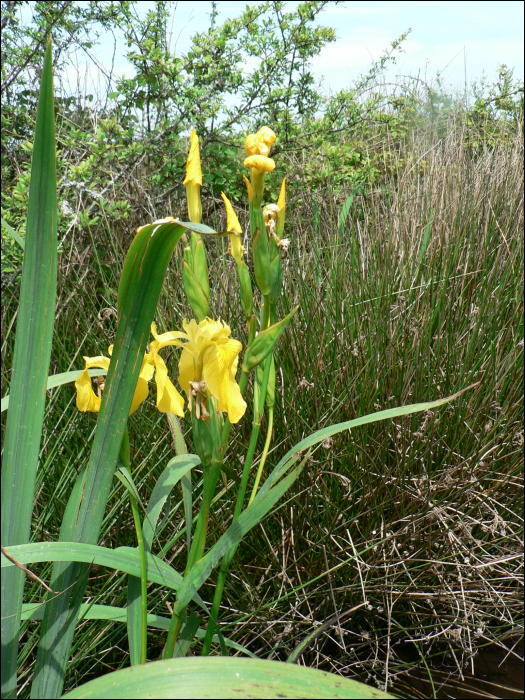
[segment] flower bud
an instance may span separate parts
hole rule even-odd
[[[271,271],[268,247],[267,235],[257,228],[252,241],[252,250],[255,278],[260,291],[263,296],[269,295],[271,288]]]
[[[241,304],[246,318],[249,322],[253,312],[253,294],[250,276],[247,265],[243,260],[237,265],[240,287]]]
[[[204,289],[186,261],[183,262],[183,279],[186,295],[193,311],[199,322],[205,319],[209,313],[209,291],[207,294]]]
[[[194,128],[190,138],[191,141],[190,150],[187,162],[186,177],[184,181],[186,189],[189,217],[191,222],[196,223],[200,223],[202,218],[202,208],[200,194],[200,189],[202,185],[202,175],[199,148],[199,140]]]
[[[249,373],[263,362],[263,361],[274,348],[280,337],[293,316],[299,307],[297,306],[283,319],[278,323],[271,326],[257,335],[250,347],[247,348],[242,367],[242,372]]]

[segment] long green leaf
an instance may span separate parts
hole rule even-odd
[[[49,390],[65,384],[74,382],[79,378],[83,371],[84,370],[74,370],[68,372],[52,375],[47,378],[46,390]],[[90,377],[99,376],[106,376],[106,370],[98,369],[89,369],[88,373]],[[9,406],[10,395],[8,394],[1,399],[1,412],[5,411]]]
[[[156,527],[160,513],[168,497],[175,486],[192,468],[200,463],[200,458],[195,455],[182,454],[174,458],[169,462],[156,483],[150,498],[143,524],[143,532],[145,545],[148,550],[151,548]],[[131,666],[140,664],[141,634],[140,616],[141,608],[141,597],[140,580],[134,577],[129,577],[127,597],[128,603],[128,623],[127,627]]]
[[[31,520],[45,403],[45,392],[50,360],[55,309],[57,273],[57,210],[54,108],[52,61],[52,46],[50,38],[46,50],[37,111],[26,230],[25,248],[11,382],[12,408],[7,417],[1,483],[2,496],[1,537],[4,546],[29,542]],[[18,639],[25,575],[19,568],[2,571],[1,585],[2,611],[1,635],[2,641],[1,680],[3,697],[15,697],[18,643]]]
[[[61,542],[42,542],[13,546],[4,549],[18,562],[26,566],[40,562],[79,562],[103,566],[129,574],[140,578],[140,561],[138,549],[129,547],[120,547],[114,550],[90,544]],[[169,565],[154,555],[146,552],[148,575],[148,581],[176,591],[182,586],[182,576]],[[16,568],[3,554],[1,560],[2,569]],[[208,612],[207,607],[197,594],[193,599],[202,609]],[[46,609],[51,604],[47,602]]]
[[[389,409],[323,428],[306,437],[289,450],[275,467],[259,491],[258,497],[267,492],[277,480],[281,478],[292,465],[297,461],[299,453],[312,447],[322,442],[329,437],[341,432],[366,424],[410,414],[434,409],[452,401],[478,384],[473,384],[458,392],[445,398],[430,402],[415,404]]]
[[[146,664],[139,667],[124,669],[93,680],[64,695],[64,699],[95,698],[99,699],[124,698],[131,700],[150,697],[159,698],[202,698],[206,697],[223,698],[301,698],[363,700],[370,698],[391,698],[392,696],[377,689],[337,675],[301,666],[274,661],[224,657],[191,657],[182,659],[173,659]]]
[[[99,533],[133,396],[149,336],[151,325],[167,268],[176,244],[186,229],[194,227],[175,221],[166,221],[151,224],[140,228],[131,245],[126,258],[119,288],[117,332],[93,445],[78,513],[75,521],[61,528],[60,541],[96,544]],[[32,698],[55,698],[61,694],[78,611],[70,608],[71,591],[80,573],[82,565],[64,562],[55,564],[51,581],[51,589],[65,593],[54,598],[46,608],[41,634],[32,689]],[[212,230],[202,226],[206,233]]]
[[[296,480],[302,470],[304,462],[263,496],[259,494],[249,507],[245,509],[237,519],[226,531],[206,555],[196,562],[184,579],[183,583],[178,592],[175,611],[181,614],[194,595],[208,578],[214,568],[225,554],[235,548],[249,530],[262,520],[262,519]]]
[[[187,472],[181,479],[181,484],[184,506],[184,515],[186,523],[187,549],[189,555],[191,549],[192,529],[192,485],[191,472]],[[187,454],[187,450],[183,435],[178,418],[174,414],[168,413],[167,417],[174,443],[177,455],[182,455]]]
[[[192,613],[183,628],[174,650],[173,657],[185,657],[187,654],[199,628],[199,626],[201,619],[196,613]]]
[[[127,609],[105,605],[93,604],[89,603],[80,605],[80,615],[82,619],[101,620],[112,622],[125,623],[127,616]],[[45,604],[25,603],[22,607],[21,620],[42,620],[44,614]],[[169,630],[171,619],[165,617],[149,613],[147,617],[148,623],[148,627],[165,631]],[[255,659],[257,658],[253,653],[241,645],[224,636],[226,646],[232,649]],[[201,628],[197,630],[195,637],[200,639],[204,638],[207,631]],[[215,643],[219,643],[219,637],[216,635],[213,640]]]
[[[179,455],[171,459],[157,481],[154,488],[149,501],[143,525],[144,537],[150,548],[151,547],[157,522],[163,507],[170,493],[182,478],[186,474],[193,468],[200,464],[200,459],[197,455],[191,454]]]

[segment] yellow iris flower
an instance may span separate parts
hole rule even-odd
[[[171,413],[184,417],[184,399],[175,388],[167,376],[167,368],[163,359],[153,350],[144,356],[138,380],[129,415],[135,412],[148,396],[148,382],[152,379],[154,374],[157,387],[157,407],[160,412]],[[86,365],[85,369],[75,383],[77,392],[76,403],[78,410],[85,412],[100,412],[102,393],[105,383],[99,380],[98,397],[94,392],[88,370],[95,368],[109,370],[110,358],[103,356],[92,357],[84,357]],[[109,354],[112,355],[113,345],[109,349]]]
[[[209,318],[206,318],[198,324],[195,320],[183,321],[184,332],[170,332],[159,335],[154,323],[151,330],[155,340],[151,344],[150,354],[156,354],[165,346],[175,346],[183,348],[179,363],[179,384],[190,399],[197,386],[198,391],[216,399],[219,411],[226,412],[231,423],[237,423],[245,413],[246,406],[235,378],[238,367],[238,357],[243,345],[239,341],[230,338],[231,330],[227,325]]]
[[[272,172],[275,168],[275,163],[272,159],[268,157],[271,148],[277,137],[275,133],[268,127],[262,127],[257,133],[248,135],[245,141],[245,148],[247,156],[244,162],[244,166],[256,169],[260,173]]]
[[[108,371],[110,363],[110,358],[103,356],[97,356],[95,357],[84,357],[85,363],[85,369],[75,383],[75,387],[77,392],[76,401],[77,408],[82,412],[99,412],[102,400],[102,392],[105,384],[105,380],[98,378],[98,397],[93,390],[91,378],[87,370],[96,368]],[[145,356],[141,368],[137,385],[130,410],[130,415],[135,412],[148,395],[148,382],[151,378],[153,374],[153,368],[150,369],[147,362],[147,356]],[[113,346],[109,346],[109,354],[112,354]]]
[[[268,156],[270,149],[277,137],[275,133],[268,127],[262,127],[257,133],[248,135],[245,141],[245,147],[247,156],[257,155]]]

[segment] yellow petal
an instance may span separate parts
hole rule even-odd
[[[247,188],[248,198],[249,203],[251,203],[253,196],[253,190],[250,182],[247,177],[243,175],[243,178],[245,182]]]
[[[202,175],[200,159],[199,144],[199,139],[194,128],[191,133],[190,140],[191,144],[187,162],[186,177],[184,183],[186,186],[190,181],[202,187]]]
[[[157,407],[160,412],[168,413],[172,413],[184,418],[184,400],[172,383],[168,376],[166,364],[160,356],[156,354],[155,363],[155,367],[156,371],[155,380],[157,387]]]
[[[142,377],[140,375],[137,384],[129,414],[130,415],[135,412],[138,408],[144,401],[147,397],[149,392],[148,387],[148,381]]]
[[[282,210],[285,209],[286,205],[285,187],[286,179],[287,178],[284,178],[282,184],[279,197],[278,200],[277,205],[281,211]]]
[[[84,358],[86,365],[86,369],[91,369],[95,368],[108,370],[110,363],[110,359],[104,356],[98,356],[90,358],[84,356],[83,360]]]
[[[178,382],[185,393],[189,396],[190,382],[195,380],[195,369],[194,359],[191,353],[186,348],[182,351],[179,363],[179,371]]]
[[[151,327],[151,332],[155,339],[155,345],[152,343],[150,347],[155,347],[157,351],[167,346],[185,347],[182,341],[187,339],[186,333],[181,332],[172,331],[161,334],[158,334],[156,324],[152,322]]]
[[[221,196],[225,204],[227,216],[227,231],[237,233],[238,235],[242,235],[242,229],[236,215],[230,202],[223,192],[221,192]]]
[[[258,140],[259,144],[259,153],[262,155],[267,155],[277,137],[275,133],[268,127],[264,126],[257,132],[256,136]]]
[[[239,421],[246,409],[246,404],[242,398],[239,388],[232,373],[232,367],[242,348],[242,344],[231,338],[207,349],[204,355],[203,370],[203,376],[209,391],[218,401],[218,407],[220,411],[227,412],[230,422],[234,423]]]
[[[100,412],[101,400],[94,392],[92,386],[91,379],[86,368],[75,382],[75,387],[77,392],[76,401],[77,409],[82,412]]]
[[[262,173],[268,172],[272,172],[275,168],[275,162],[270,158],[266,157],[262,155],[252,155],[245,159],[244,164],[245,167],[255,168],[257,170]]]
[[[251,134],[246,137],[245,142],[245,148],[247,156],[256,155],[260,155],[259,150],[258,138],[256,134]]]

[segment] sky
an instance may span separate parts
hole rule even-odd
[[[474,80],[479,80],[483,73],[492,81],[499,66],[503,64],[515,68],[515,77],[524,80],[523,42],[524,3],[520,1],[479,2],[467,1],[360,1],[332,2],[319,16],[319,23],[336,29],[337,41],[325,47],[313,61],[313,72],[327,93],[350,87],[353,81],[370,68],[372,60],[377,60],[393,40],[409,29],[413,30],[404,43],[404,51],[387,74],[387,81],[397,82],[399,75],[419,76],[430,83],[440,72],[444,84],[462,90]],[[170,17],[168,28],[173,24],[171,47],[178,56],[190,49],[192,35],[208,28],[211,2],[201,0],[197,2],[182,1],[170,3]],[[131,77],[133,70],[125,57],[126,46],[123,41],[117,44],[114,75]],[[229,17],[238,16],[249,2],[218,1],[219,23]],[[113,37],[107,36],[92,52],[104,66],[110,65],[113,55]],[[86,75],[86,55],[77,55],[79,73]],[[136,11],[144,14],[154,3],[141,1],[136,4]],[[299,2],[285,2],[285,10],[295,9]],[[91,79],[96,80],[96,67],[87,66]]]

